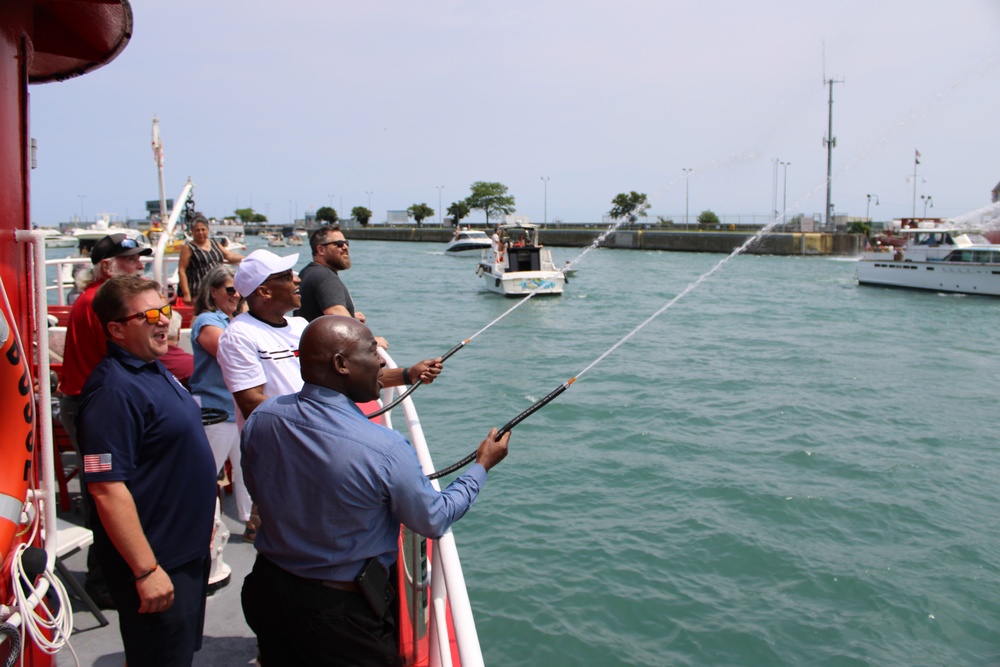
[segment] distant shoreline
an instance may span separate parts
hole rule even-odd
[[[617,249],[693,252],[730,253],[748,240],[755,233],[744,231],[670,231],[646,229],[624,229],[613,232],[600,246]],[[776,232],[767,234],[747,249],[746,254],[789,256],[855,256],[861,254],[865,246],[865,236],[861,234],[802,232]],[[345,234],[349,239],[438,243],[443,245],[452,239],[452,229],[410,226],[390,227],[381,226],[345,228]],[[539,230],[539,240],[544,245],[559,247],[585,247],[591,245],[603,230],[581,229],[558,229],[544,228]]]

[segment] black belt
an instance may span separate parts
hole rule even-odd
[[[344,591],[356,593],[361,593],[361,590],[357,583],[350,581],[324,580],[310,580],[317,582],[324,587]]]
[[[265,556],[258,554],[258,560],[270,567],[287,576],[302,581],[332,589],[360,594],[361,590],[357,583],[353,581],[326,580],[309,578],[299,576],[285,570],[271,561]]]

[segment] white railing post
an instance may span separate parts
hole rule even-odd
[[[483,667],[484,663],[474,618],[454,536],[450,528],[441,538],[433,542],[432,567],[431,571],[433,604],[432,623],[435,627],[441,664],[450,664],[450,644],[447,633],[446,607],[450,605],[453,624],[462,667]],[[403,408],[411,441],[424,472],[429,476],[435,469],[412,398],[408,397],[400,404]],[[395,368],[396,364],[383,349],[378,351],[386,361],[386,368]],[[439,480],[431,480],[434,488],[440,490]],[[438,584],[443,579],[444,587]]]

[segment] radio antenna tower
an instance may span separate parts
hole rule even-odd
[[[827,151],[826,205],[825,225],[827,229],[832,230],[833,207],[831,199],[832,193],[832,150],[836,145],[836,138],[833,134],[832,116],[833,108],[833,85],[836,83],[844,83],[844,79],[826,78],[825,65],[825,46],[824,44],[823,59],[823,85],[829,87],[828,110],[828,132],[823,140],[823,144]]]

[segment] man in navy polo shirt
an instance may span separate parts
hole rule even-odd
[[[158,360],[166,351],[170,311],[157,283],[133,276],[119,276],[108,281],[98,290],[92,305],[108,339],[107,353],[88,378],[82,390],[77,425],[83,460],[83,482],[87,482],[98,521],[94,522],[94,545],[116,607],[128,665],[189,665],[201,644],[216,492],[214,459],[202,425],[200,407]]]

